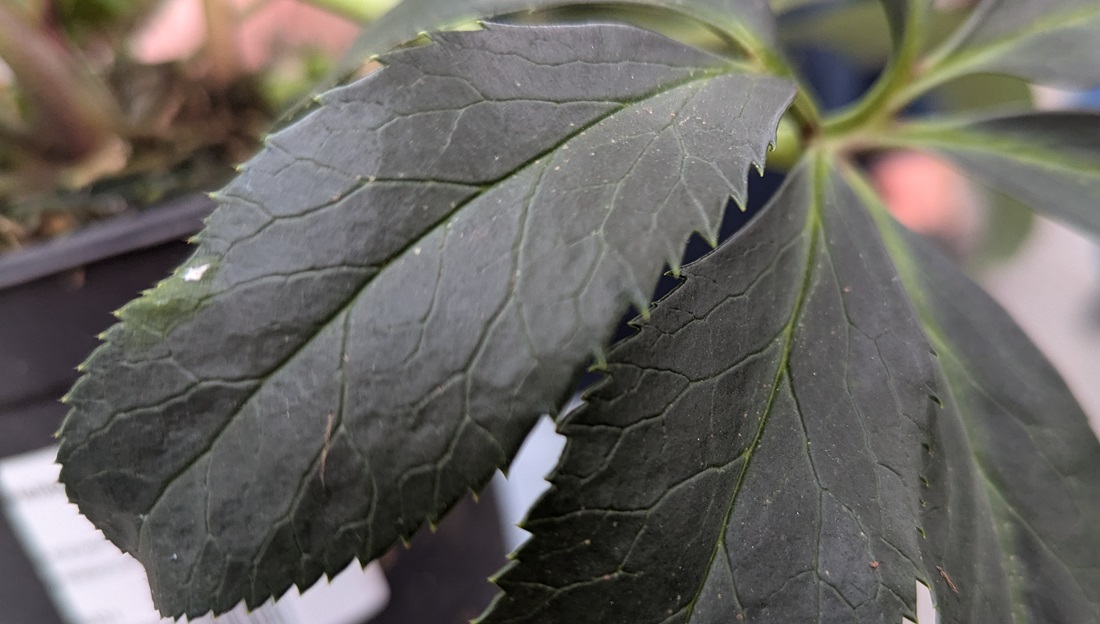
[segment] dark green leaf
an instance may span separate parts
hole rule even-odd
[[[849,190],[830,184],[805,161],[757,221],[706,259],[685,269],[686,283],[658,305],[639,333],[611,352],[609,383],[592,396],[590,406],[568,419],[561,428],[570,439],[550,493],[524,523],[534,536],[499,582],[506,592],[488,622],[735,622],[898,622],[912,610],[915,577],[929,578],[920,563],[919,479],[924,421],[934,407],[922,382],[930,377],[930,356],[871,223]]]
[[[897,622],[914,616],[915,578],[931,586],[946,622],[1095,622],[1098,613],[1085,588],[1097,586],[1100,540],[1089,531],[1100,522],[1100,448],[1065,387],[1005,316],[955,269],[899,243],[892,259],[856,190],[820,163],[802,164],[757,221],[706,259],[685,268],[686,282],[656,307],[649,321],[610,355],[610,380],[561,425],[569,441],[550,490],[524,523],[533,535],[498,581],[505,591],[486,618],[486,624],[527,622],[688,623]],[[931,317],[916,317],[893,262],[928,268],[933,284],[913,283],[919,297],[937,287]],[[946,337],[952,352],[937,357],[925,334]],[[1019,366],[1011,380],[997,376],[1004,365]],[[1037,469],[1021,464],[1043,457]]]
[[[1000,624],[1007,622],[1100,622],[1100,494],[1100,445],[1079,405],[1053,367],[998,305],[937,252],[883,217],[881,230],[936,354],[939,395],[944,404],[931,421],[923,517],[928,539],[923,542],[925,561],[941,561],[935,588],[943,621]],[[853,179],[862,196],[873,202],[868,185]],[[1003,608],[1011,609],[1011,616],[999,614]]]
[[[729,196],[742,202],[749,163],[760,163],[794,89],[776,78],[738,74],[718,58],[642,30],[624,26],[523,27],[492,25],[484,31],[438,34],[434,44],[390,54],[380,72],[326,95],[306,118],[274,136],[225,191],[195,254],[175,275],[125,308],[69,397],[73,408],[62,430],[62,479],[79,507],[110,539],[145,565],[159,610],[170,616],[228,610],[242,598],[252,605],[342,569],[352,557],[373,558],[505,466],[539,414],[556,412],[584,361],[599,350],[630,301],[645,306],[664,262],[675,262],[692,230],[713,238]]]
[[[935,67],[934,73],[949,77],[978,72],[1004,72],[1037,81],[1052,83],[1071,82],[1087,86],[1100,84],[1100,63],[1096,63],[1096,51],[1100,46],[1100,4],[1094,0],[982,0],[974,10],[970,19],[944,48],[941,54],[942,65]]]
[[[1100,114],[1087,112],[1064,112],[1060,113],[1034,113],[979,119],[957,119],[911,125],[892,130],[886,140],[899,145],[932,150],[948,158],[974,179],[1031,207],[1100,235]]]
[[[1084,414],[1059,376],[1002,309],[947,261],[923,244],[909,244],[920,276],[906,280],[907,289],[924,303],[922,319],[938,356],[945,408],[933,420],[934,429],[928,442],[931,461],[923,477],[930,483],[924,491],[924,560],[937,563],[952,579],[954,590],[943,574],[932,576],[944,622],[1015,622],[1096,624],[1100,619],[1100,448]],[[999,613],[1010,605],[1011,617]]]

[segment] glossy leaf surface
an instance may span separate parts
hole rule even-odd
[[[729,197],[744,201],[747,168],[762,159],[794,89],[777,78],[732,73],[725,61],[648,32],[627,26],[524,27],[492,25],[483,31],[438,34],[432,44],[387,55],[381,72],[330,93],[300,122],[278,133],[225,190],[193,257],[173,276],[124,309],[69,398],[73,408],[62,430],[62,477],[70,496],[110,539],[145,565],[160,612],[171,616],[227,610],[244,598],[250,606],[344,568],[351,558],[373,559],[506,465],[538,415],[557,412],[583,363],[600,349],[629,303],[645,305],[665,261],[675,262],[693,230],[713,239]]]
[[[1010,621],[1098,621],[1095,587],[1100,544],[1089,531],[1100,521],[1100,448],[1064,385],[1006,317],[950,265],[909,244],[889,225],[889,252],[862,196],[823,163],[805,163],[759,218],[716,252],[685,269],[685,283],[657,305],[648,322],[610,354],[610,380],[560,427],[570,440],[547,494],[524,523],[533,536],[497,583],[504,589],[486,623],[551,622],[897,622],[915,619],[914,578],[933,586],[943,621],[1000,623]],[[1018,380],[998,379],[996,369],[1007,361],[1018,368]],[[903,285],[894,263],[914,277]],[[916,315],[908,297],[916,297],[923,314]],[[952,350],[938,353],[941,338]],[[1039,456],[1042,466],[1024,467]]]

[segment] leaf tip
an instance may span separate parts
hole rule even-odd
[[[719,232],[708,227],[707,230],[698,232],[704,240],[712,249],[717,248],[719,241]],[[742,203],[738,202],[737,205],[744,213],[744,208]]]
[[[649,321],[652,305],[652,301],[640,291],[636,291],[632,293],[631,302],[633,306],[637,311],[639,316],[645,321]]]
[[[665,259],[665,263],[668,269],[665,273],[665,275],[671,275],[678,278],[681,272],[682,265],[681,258],[671,254]]]
[[[593,350],[593,362],[589,367],[589,372],[598,371],[607,371],[607,359],[603,349],[601,348],[597,348]]]

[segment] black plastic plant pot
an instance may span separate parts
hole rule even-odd
[[[213,206],[207,198],[196,195],[90,227],[67,237],[0,257],[0,461],[50,447],[67,409],[58,401],[77,378],[76,366],[98,345],[96,336],[116,321],[110,313],[169,274],[190,252],[186,239],[198,231]],[[495,590],[484,580],[504,563],[500,518],[489,490],[479,504],[461,503],[435,533],[418,535],[409,551],[400,548],[382,560],[391,586],[388,606],[370,624],[406,623],[443,624],[466,622],[488,604]],[[65,617],[48,592],[10,518],[0,512],[0,624],[85,624]]]

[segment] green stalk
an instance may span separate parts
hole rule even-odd
[[[386,12],[397,4],[399,0],[302,0],[307,3],[353,21],[364,24],[372,21]]]
[[[831,135],[844,134],[861,127],[883,123],[895,116],[907,102],[894,97],[899,91],[904,90],[913,79],[924,38],[924,33],[928,18],[928,2],[911,1],[907,5],[906,21],[901,40],[897,42],[893,59],[879,79],[867,94],[855,105],[827,122],[823,129],[825,133]]]

